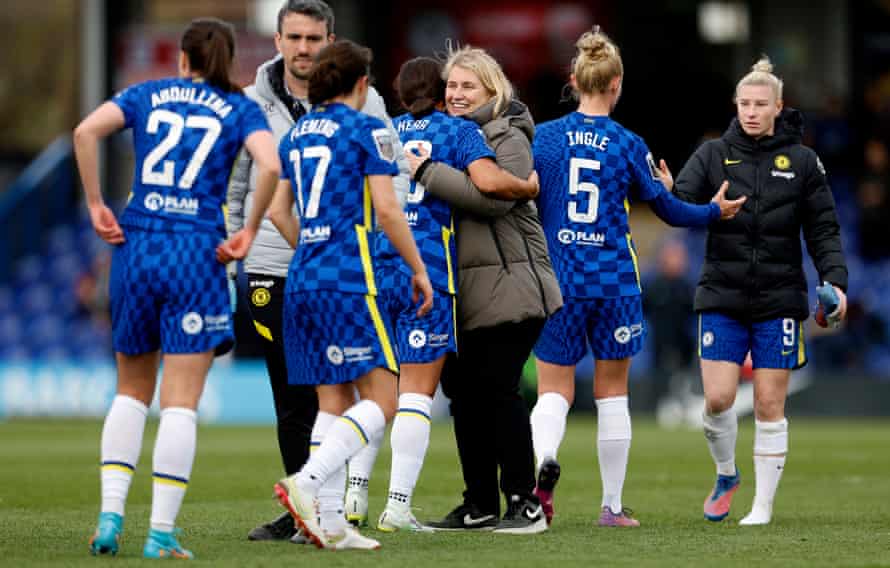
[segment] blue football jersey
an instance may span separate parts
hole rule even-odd
[[[376,295],[372,252],[373,210],[367,175],[398,175],[390,132],[381,120],[353,110],[343,103],[319,105],[302,117],[281,141],[279,151],[282,164],[282,178],[290,181],[299,210],[301,225],[298,245],[290,265],[286,288],[290,292],[321,289]]]
[[[476,124],[464,119],[453,117],[438,111],[434,111],[417,119],[410,114],[401,115],[393,120],[403,146],[408,151],[422,147],[434,160],[464,171],[473,161],[484,158],[496,158]],[[456,254],[451,206],[445,201],[427,193],[423,185],[412,180],[404,208],[407,221],[410,226],[433,286],[440,291],[455,294],[455,262]],[[398,254],[388,238],[382,233],[377,236],[376,250],[381,259],[392,261],[406,274],[411,275],[411,270],[404,262],[396,258]]]
[[[565,297],[604,298],[639,295],[641,291],[637,259],[628,222],[630,199],[649,201],[666,190],[657,177],[653,157],[641,138],[608,117],[586,115],[575,111],[559,119],[538,125],[533,144],[535,168],[539,175],[541,189],[537,202],[554,269]]]
[[[266,119],[257,103],[238,93],[229,93],[201,81],[181,78],[171,78],[137,84],[120,92],[111,100],[124,112],[126,128],[132,128],[135,153],[135,172],[130,199],[120,221],[121,226],[160,231],[210,231],[225,234],[224,206],[229,178],[234,161],[246,138],[257,130],[270,130]]]

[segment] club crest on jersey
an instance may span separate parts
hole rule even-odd
[[[188,312],[183,316],[181,324],[183,330],[186,334],[195,335],[201,332],[204,326],[204,322],[200,314],[193,312]]]
[[[715,337],[713,332],[707,330],[702,336],[702,347],[710,347],[714,342]]]
[[[791,162],[789,156],[782,154],[780,154],[775,157],[774,162],[775,167],[780,170],[788,170],[791,166]]]
[[[391,163],[395,158],[395,152],[393,148],[392,137],[388,129],[375,129],[372,133],[372,137],[379,155],[383,159]]]
[[[258,307],[262,307],[267,305],[271,300],[271,294],[268,288],[261,287],[254,290],[251,295],[251,300],[253,304]]]
[[[329,345],[326,351],[326,355],[329,361],[334,365],[338,366],[342,364],[344,360],[344,355],[342,350],[338,346],[334,345]]]
[[[409,334],[408,342],[413,348],[417,349],[422,348],[426,344],[427,340],[426,333],[419,329],[413,329]]]

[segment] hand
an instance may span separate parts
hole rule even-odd
[[[113,212],[103,203],[89,207],[89,213],[93,227],[97,234],[105,241],[114,245],[125,242],[124,233],[119,225]]]
[[[421,295],[423,296],[423,302],[416,312],[417,316],[421,317],[427,314],[432,308],[434,293],[427,272],[414,274],[411,281],[412,289],[412,302],[416,304],[419,300]]]
[[[839,288],[824,281],[822,286],[817,286],[817,290],[818,300],[814,317],[817,323],[821,327],[829,327],[836,328],[845,317],[847,308],[847,301],[845,293]],[[826,310],[833,307],[832,313],[826,313]],[[834,298],[832,298],[832,290],[834,293]]]
[[[404,154],[408,163],[412,179],[414,179],[417,170],[423,162],[430,158],[430,154],[421,147],[417,147],[410,150],[405,150]]]
[[[539,195],[540,191],[540,186],[539,177],[536,171],[533,170],[527,180],[530,183],[534,185],[534,191],[529,195],[528,199],[535,199]]]
[[[670,171],[664,159],[660,159],[659,162],[657,172],[659,179],[668,191],[672,191],[674,184],[674,180]]]
[[[255,231],[247,228],[243,228],[237,232],[228,239],[220,244],[216,249],[216,257],[219,262],[225,264],[233,260],[239,260],[244,258],[249,251],[255,236]]]
[[[727,200],[726,195],[729,185],[729,181],[724,181],[721,185],[717,193],[711,201],[719,205],[721,214],[719,219],[724,220],[733,219],[747,199],[745,195],[735,200]]]

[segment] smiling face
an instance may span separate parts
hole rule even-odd
[[[307,80],[315,57],[319,51],[334,40],[334,34],[327,34],[327,23],[323,20],[318,20],[306,15],[298,13],[288,13],[283,19],[281,27],[281,33],[276,33],[275,40],[276,46],[283,58],[288,72],[295,78],[301,80]]]
[[[476,74],[470,70],[454,65],[450,71],[446,84],[445,100],[448,113],[454,116],[461,116],[473,112],[491,99],[495,95],[485,88]]]
[[[740,86],[737,91],[736,100],[737,113],[738,119],[745,133],[755,139],[774,134],[775,122],[782,108],[782,101],[778,100],[772,87],[765,85],[748,84]]]

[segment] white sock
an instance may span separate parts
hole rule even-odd
[[[169,407],[161,410],[160,421],[153,456],[153,492],[150,525],[152,529],[168,532],[172,531],[185,494],[194,461],[196,447],[197,413],[193,410],[181,407]]]
[[[370,400],[362,400],[349,409],[330,426],[320,447],[312,453],[308,461],[297,475],[297,483],[310,494],[316,495],[324,482],[361,449],[375,436],[381,436],[386,424],[385,416],[380,406]]]
[[[101,511],[124,515],[125,504],[132,479],[141,452],[144,430],[148,409],[142,402],[124,395],[116,395],[105,419],[101,440]]]
[[[620,396],[595,400],[598,411],[598,427],[597,436],[598,455],[603,488],[603,495],[602,506],[608,506],[614,514],[622,511],[622,492],[626,474],[631,437],[631,424],[627,396]]]
[[[738,429],[736,412],[731,408],[719,414],[708,414],[706,410],[703,414],[704,432],[711,455],[716,465],[718,475],[734,476],[736,474],[735,451]]]
[[[345,522],[343,504],[345,489],[345,461],[344,466],[335,471],[322,485],[318,492],[318,505],[321,525],[327,533],[340,533]],[[338,417],[330,413],[318,411],[313,428],[310,443],[310,451],[314,452],[320,447],[329,429],[334,423]]]
[[[367,492],[369,483],[376,460],[383,441],[384,432],[382,429],[378,435],[373,435],[364,447],[348,461],[348,487],[351,489],[360,489]]]
[[[537,469],[540,470],[543,461],[547,459],[556,459],[558,450],[565,432],[567,414],[570,406],[567,400],[560,393],[548,392],[539,396],[530,416],[533,446],[537,462]]]
[[[788,424],[787,419],[775,422],[767,422],[755,421],[754,463],[755,467],[755,488],[754,509],[761,508],[771,511],[772,505],[778,485],[782,475],[788,449]]]
[[[411,498],[415,489],[428,447],[430,434],[432,397],[417,393],[407,393],[399,395],[398,408],[391,432],[392,466],[387,507],[392,506],[396,508],[410,508]]]

